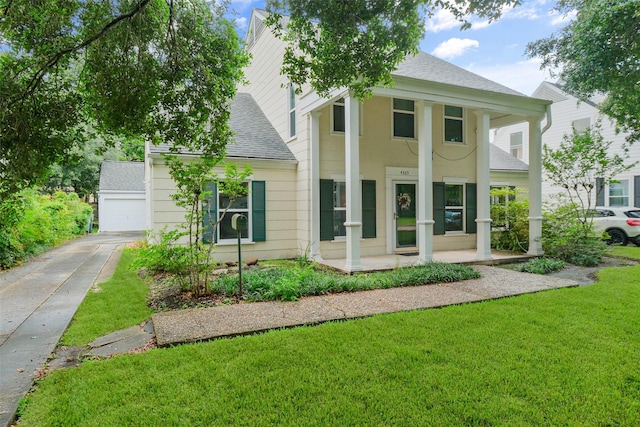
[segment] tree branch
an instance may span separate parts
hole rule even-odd
[[[46,73],[58,63],[64,56],[84,48],[106,35],[111,29],[126,19],[130,19],[138,14],[151,0],[140,0],[132,10],[125,14],[116,17],[108,23],[98,32],[85,40],[81,43],[71,47],[63,49],[55,54],[42,65],[35,73],[31,79],[24,92],[18,97],[11,102],[11,104],[24,100],[28,95],[33,93],[40,84]],[[12,0],[6,6],[5,13],[11,3]]]

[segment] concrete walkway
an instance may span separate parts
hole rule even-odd
[[[12,422],[19,401],[32,386],[36,373],[44,364],[55,347],[89,288],[95,283],[105,280],[113,273],[120,252],[115,250],[125,243],[143,239],[142,233],[99,233],[77,239],[41,255],[18,267],[0,273],[0,426],[6,426]]]
[[[369,316],[377,314],[440,307],[449,305],[473,302],[578,285],[574,280],[523,273],[501,268],[480,265],[474,267],[482,274],[481,278],[460,282],[337,294],[309,297],[293,302],[265,302],[163,312],[154,314],[152,319],[158,345],[162,346],[251,333],[275,329]]]

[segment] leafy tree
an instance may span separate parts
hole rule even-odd
[[[215,156],[222,155],[231,133],[228,126],[229,100],[233,97],[247,59],[233,25],[223,17],[224,10],[218,3],[205,0],[97,0],[89,2],[64,0],[0,0],[0,35],[4,48],[0,54],[0,199],[22,188],[42,182],[49,166],[74,154],[85,141],[80,136],[80,124],[95,119],[98,129],[130,137],[143,137],[155,143],[166,142]]]
[[[365,0],[267,0],[267,10],[272,13],[266,21],[274,33],[288,42],[285,53],[282,70],[298,88],[307,83],[321,95],[326,95],[333,89],[343,87],[350,89],[358,98],[363,99],[371,95],[371,88],[381,85],[392,85],[391,73],[407,55],[416,53],[420,41],[424,35],[424,18],[432,15],[437,8],[449,10],[461,23],[463,28],[471,27],[466,17],[473,14],[493,20],[499,17],[503,7],[519,5],[521,0]],[[281,15],[288,15],[289,19],[283,19]]]
[[[618,126],[630,133],[630,141],[640,138],[640,69],[640,39],[638,35],[640,26],[640,3],[636,0],[561,0],[557,2],[556,9],[563,13],[577,12],[576,18],[557,33],[528,45],[527,52],[529,56],[543,58],[542,67],[548,69],[563,82],[565,90],[585,100],[595,94],[601,93],[606,94],[606,99],[598,106],[602,112],[615,119]]]
[[[596,123],[592,128],[588,128],[585,132],[578,132],[574,127],[571,135],[565,135],[558,148],[554,150],[545,145],[543,149],[543,164],[544,172],[549,182],[564,189],[571,204],[578,207],[578,218],[584,230],[584,236],[589,235],[591,230],[591,222],[589,213],[598,192],[603,190],[596,187],[596,178],[602,178],[603,185],[612,182],[616,176],[632,168],[636,164],[624,165],[627,157],[616,154],[609,154],[612,141],[605,141],[600,132],[600,124]]]

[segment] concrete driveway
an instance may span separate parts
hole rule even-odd
[[[26,394],[32,385],[37,371],[46,362],[88,290],[94,283],[103,281],[110,277],[119,258],[120,250],[126,243],[142,239],[144,234],[137,232],[112,232],[94,234],[77,239],[43,254],[18,267],[0,273],[0,426],[11,425],[19,400]]]

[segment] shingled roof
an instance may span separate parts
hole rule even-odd
[[[101,165],[99,187],[99,191],[145,191],[144,176],[144,163],[140,162],[104,161]]]
[[[227,158],[233,158],[295,161],[296,159],[273,126],[266,117],[251,95],[247,93],[237,93],[232,103],[229,123],[231,130],[235,133],[234,142],[227,145]],[[169,153],[170,144],[160,144],[150,147],[150,153]],[[199,154],[190,152],[183,152],[183,154]]]
[[[528,165],[522,161],[514,157],[494,144],[490,144],[490,169],[497,171],[520,171],[525,172],[529,170]]]
[[[518,96],[526,96],[521,93],[495,82],[480,76],[429,54],[420,51],[417,55],[407,57],[399,64],[398,69],[391,74],[398,77],[406,77],[467,88]]]

